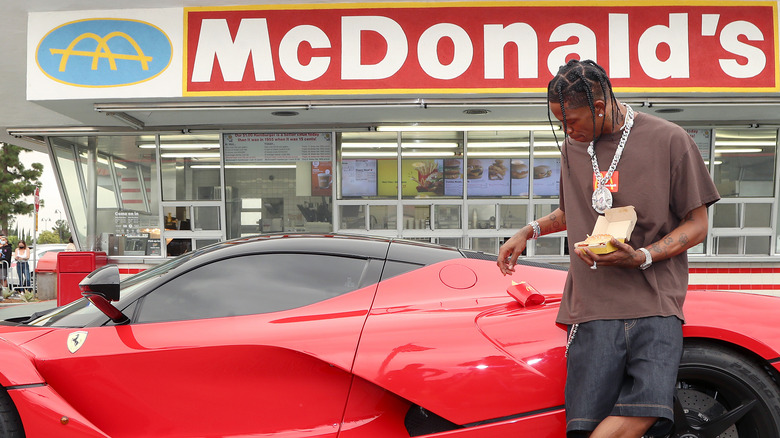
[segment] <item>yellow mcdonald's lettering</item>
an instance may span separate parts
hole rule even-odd
[[[139,61],[142,65],[142,70],[148,70],[148,64],[154,57],[144,55],[142,50],[135,40],[124,32],[113,32],[103,37],[93,33],[86,33],[82,34],[73,40],[66,49],[50,49],[51,54],[61,54],[63,55],[59,65],[59,71],[62,72],[66,70],[68,60],[72,56],[77,56],[92,57],[92,61],[91,70],[97,70],[99,61],[102,57],[108,59],[111,70],[116,70],[116,59],[132,60]],[[123,38],[131,44],[136,51],[136,55],[126,54],[116,54],[111,52],[108,43],[113,37],[119,37]],[[92,39],[96,41],[97,45],[93,52],[78,50],[74,49],[76,45],[84,39]]]

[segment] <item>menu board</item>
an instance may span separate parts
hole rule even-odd
[[[231,133],[223,136],[225,163],[232,163],[273,162],[286,161],[326,161],[331,160],[332,135],[329,133]]]
[[[686,131],[696,144],[704,160],[709,160],[710,156],[710,147],[712,135],[712,129],[686,129]]]
[[[560,158],[536,159],[531,171],[528,159],[493,158],[489,159],[469,159],[465,167],[463,158],[451,159],[406,159],[401,161],[401,188],[403,197],[456,196],[463,196],[463,182],[465,177],[469,197],[528,196],[531,175],[533,175],[534,196],[558,197],[559,193],[561,162]],[[396,197],[398,188],[396,159],[344,159],[342,163],[342,196],[347,197],[378,196],[387,197]],[[313,172],[312,194],[320,187],[313,187],[318,181]]]
[[[332,161],[313,161],[311,164],[311,194],[314,196],[331,196],[333,179],[332,170]]]
[[[561,161],[559,158],[550,158],[546,159],[536,159],[534,164],[533,175],[533,184],[534,196],[546,196],[557,197],[560,193],[560,183]]]
[[[444,195],[443,166],[443,159],[406,159],[402,160],[401,175],[403,183],[402,186],[402,195],[406,197],[420,197],[439,196]]]
[[[377,181],[378,189],[378,196],[383,197],[389,197],[396,198],[397,196],[398,184],[397,163],[396,159],[377,159],[378,177]]]
[[[373,159],[343,159],[341,167],[341,188],[342,196],[347,197],[377,196],[377,160]]]
[[[510,196],[510,159],[469,159],[466,168],[467,187],[469,196],[480,197]]]
[[[510,172],[511,180],[511,194],[514,196],[528,196],[529,192],[529,183],[530,179],[529,164],[529,159],[512,159],[511,162]]]
[[[463,196],[463,159],[444,159],[443,162],[444,184],[444,194],[447,196]]]

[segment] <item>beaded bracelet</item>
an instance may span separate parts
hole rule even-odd
[[[533,234],[531,238],[533,239],[537,239],[539,238],[541,234],[541,230],[538,222],[534,220],[527,225],[531,225],[533,229]]]

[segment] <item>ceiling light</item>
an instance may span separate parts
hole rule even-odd
[[[397,143],[391,143],[387,142],[383,143],[379,142],[350,142],[341,144],[342,149],[369,148],[387,149],[390,148],[397,149]],[[402,148],[458,148],[460,144],[453,142],[435,142],[419,143],[410,142],[401,144]]]
[[[504,142],[469,142],[468,145],[469,148],[480,148],[503,147],[508,147],[512,148],[517,147],[529,147],[530,145],[529,141],[521,142],[513,142],[508,141]]]
[[[497,158],[508,157],[529,157],[529,151],[524,151],[473,151],[468,153],[468,157],[493,157]],[[536,157],[560,157],[560,152],[556,151],[535,151],[533,155]]]
[[[455,156],[455,151],[435,151],[413,152],[407,152],[402,152],[402,157],[448,157]]]
[[[395,151],[391,152],[383,152],[379,151],[375,152],[355,152],[345,151],[340,155],[343,157],[397,157],[397,153]]]
[[[359,142],[361,143],[355,142],[357,143],[342,143],[341,148],[344,149],[370,148],[373,149],[397,149],[397,143],[365,143]]]
[[[295,169],[297,166],[294,164],[228,164],[224,166],[227,169]],[[199,164],[190,166],[191,168],[210,169],[219,169],[221,165],[217,164]]]
[[[221,153],[217,152],[212,153],[208,152],[170,152],[168,153],[162,153],[160,156],[163,158],[219,158]]]
[[[716,148],[715,151],[716,154],[721,153],[719,154],[736,153],[758,153],[764,151],[759,148],[735,148],[731,149],[727,148]]]
[[[219,149],[220,146],[219,143],[161,143],[160,146],[161,149]],[[138,144],[138,148],[147,149],[153,149],[157,146],[153,143],[141,143],[143,144]]]
[[[510,152],[498,151],[487,151],[489,152],[481,151],[475,151],[473,152],[469,152],[467,156],[472,157],[529,157],[529,151],[514,151]]]
[[[381,125],[376,127],[376,130],[382,132],[404,132],[408,131],[423,132],[456,131],[550,131],[551,129],[560,130],[559,126],[555,125],[552,127],[549,125]]]
[[[357,151],[346,151],[341,154],[343,158],[356,157],[364,158],[369,157],[382,157],[393,158],[397,157],[397,152],[381,151],[367,151],[363,152]],[[413,151],[405,152],[402,153],[402,157],[426,157],[430,158],[439,157],[451,157],[456,155],[454,151]]]
[[[726,146],[730,147],[737,146],[776,146],[776,141],[761,141],[757,140],[749,141],[744,140],[742,141],[720,141],[716,140],[716,147],[721,146]]]

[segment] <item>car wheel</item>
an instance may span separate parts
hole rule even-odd
[[[686,345],[678,373],[677,395],[675,401],[675,428],[670,437],[701,438],[753,438],[780,437],[780,390],[770,374],[758,363],[723,346],[697,343]]]
[[[7,438],[20,438],[25,437],[21,420],[17,410],[10,396],[6,390],[0,387],[0,436]]]

